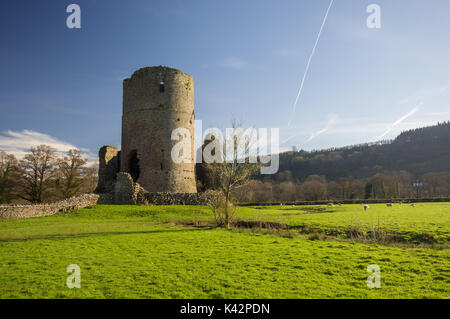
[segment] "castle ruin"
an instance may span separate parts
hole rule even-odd
[[[99,180],[97,192],[111,192],[114,186],[117,172],[125,172],[130,174],[134,182],[139,183],[147,192],[188,193],[197,193],[194,165],[194,81],[192,77],[177,69],[162,66],[142,68],[134,72],[132,76],[123,81],[122,145],[120,153],[115,147],[109,146],[102,147],[99,152]],[[180,140],[172,140],[172,131],[178,128],[186,128],[190,133],[191,144],[190,163],[175,163],[171,157],[172,147]]]

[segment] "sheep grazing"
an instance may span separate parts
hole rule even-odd
[[[342,204],[340,203],[338,203],[338,206],[342,206]]]
[[[333,203],[328,203],[327,206],[333,206]]]
[[[387,203],[386,205],[387,207],[391,207],[394,205],[391,203]]]
[[[369,205],[364,205],[364,211],[366,211],[371,207]]]
[[[414,207],[416,205],[413,203],[409,205],[412,207]]]

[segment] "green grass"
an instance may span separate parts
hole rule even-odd
[[[344,231],[351,227],[359,227],[369,230],[374,226],[380,225],[385,231],[392,232],[411,242],[418,241],[425,237],[436,243],[448,243],[450,239],[450,203],[419,203],[413,207],[407,204],[396,204],[392,207],[388,207],[384,204],[370,204],[370,210],[364,211],[363,206],[359,204],[327,207],[328,206],[277,206],[241,208],[240,215],[247,219],[251,219],[281,222],[293,227],[316,229],[320,229],[324,231]]]
[[[12,239],[35,238],[51,236],[59,236],[77,234],[82,234],[118,232],[136,232],[154,229],[155,225],[170,223],[176,224],[185,223],[195,223],[201,221],[212,221],[211,215],[207,207],[197,206],[130,206],[103,205],[95,207],[83,209],[64,214],[60,214],[46,217],[10,220],[0,220],[0,239]]]
[[[307,240],[303,237],[289,238],[245,231],[180,226],[179,222],[198,224],[211,219],[208,209],[200,206],[98,206],[59,215],[21,220],[0,220],[0,298],[440,298],[450,296],[450,255],[448,249],[410,248],[348,242]],[[307,224],[322,227],[346,227],[353,214],[359,214],[359,205],[326,208],[328,212],[311,213],[307,207],[291,209],[276,207],[260,209],[240,208],[239,213],[242,218],[253,219],[259,217],[276,220],[282,218],[291,225]],[[389,210],[381,206],[371,205],[370,213],[390,218],[392,229],[409,233],[419,230],[432,233],[442,239],[448,238],[448,204],[427,204],[419,207],[406,218],[398,208]],[[66,266],[77,263],[81,268],[81,289],[66,288]],[[366,269],[369,264],[378,264],[381,268],[381,289],[368,289],[366,285],[367,274]],[[296,213],[292,215],[279,215],[285,213]]]

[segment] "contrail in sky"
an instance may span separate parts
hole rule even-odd
[[[304,143],[304,144],[308,143],[313,139],[318,136],[330,130],[336,123],[338,118],[337,115],[333,114],[329,114],[328,117],[326,125],[324,128],[313,133],[311,135]],[[296,134],[289,137],[281,142],[281,146],[282,145],[286,143],[290,140],[304,133],[302,132]]]
[[[390,125],[384,133],[377,137],[377,139],[381,139],[385,136],[396,126],[402,122],[409,117],[416,113],[419,109],[422,106],[423,102],[420,102],[417,106],[413,108],[410,112],[406,114],[396,121]]]
[[[327,122],[326,127],[311,134],[311,135],[304,143],[304,144],[308,143],[315,138],[320,135],[330,130],[330,128],[336,124],[337,120],[337,116],[334,114],[329,114]]]
[[[331,0],[329,6],[327,10],[321,26],[317,37],[310,56],[308,60],[306,68],[302,78],[301,84],[296,98],[293,107],[293,114],[295,113],[297,104],[301,95],[306,77],[309,70],[310,64],[315,53],[316,48],[318,43],[323,29],[327,19],[329,12],[334,1],[335,0]],[[288,126],[290,126],[293,117],[292,115],[289,121]]]

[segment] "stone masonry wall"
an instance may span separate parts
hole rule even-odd
[[[114,204],[125,204],[130,205],[143,204],[147,204],[145,197],[146,192],[139,184],[134,182],[130,174],[123,172],[117,173],[117,175],[114,193]]]
[[[206,205],[211,194],[201,193],[182,193],[160,192],[148,192],[143,188],[138,183],[134,182],[130,174],[123,172],[117,173],[114,195],[114,199],[111,203],[115,204],[136,205],[193,205]]]
[[[0,205],[0,219],[13,218],[25,218],[47,216],[71,210],[80,209],[109,201],[108,197],[107,195],[91,194],[86,194],[53,203],[45,204],[16,205]]]
[[[157,193],[146,193],[145,197],[150,204],[157,205],[206,205],[209,199],[209,195],[205,193],[174,193],[161,192]]]

